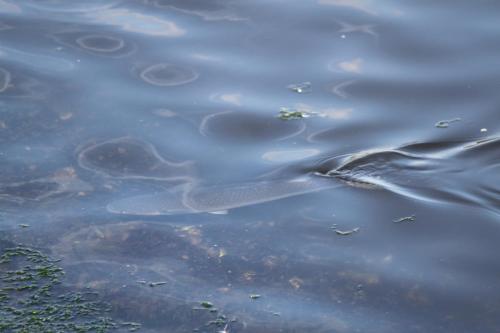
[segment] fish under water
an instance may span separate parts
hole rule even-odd
[[[338,187],[344,184],[359,187],[384,189],[403,196],[423,201],[475,205],[497,213],[500,209],[500,182],[498,178],[500,167],[500,138],[491,138],[473,142],[427,143],[415,143],[392,149],[372,150],[326,159],[320,163],[304,176],[291,179],[281,179],[222,185],[204,186],[193,184],[180,185],[166,192],[136,196],[115,201],[107,205],[107,210],[113,213],[135,215],[172,215],[222,211],[276,200]]]
[[[207,212],[218,212],[240,207],[263,203],[294,196],[341,186],[343,184],[312,175],[307,175],[293,179],[283,179],[223,185],[201,186],[190,184],[177,186],[169,191],[159,193],[136,196],[115,201],[106,206],[108,211],[114,213],[133,215],[164,215],[187,214]]]

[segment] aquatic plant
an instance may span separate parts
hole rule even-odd
[[[298,119],[307,118],[311,116],[311,113],[307,111],[299,110],[294,110],[286,108],[281,108],[279,112],[278,118],[282,120],[293,120]]]
[[[98,300],[98,295],[94,292],[89,291],[81,292],[65,292],[60,282],[65,273],[62,268],[57,265],[58,260],[52,259],[40,251],[23,246],[5,249],[0,257],[0,332],[26,333],[41,332],[47,333],[72,332],[84,333],[88,332],[105,333],[118,326],[111,318],[104,315],[111,310],[107,304]],[[129,327],[136,330],[138,324]]]

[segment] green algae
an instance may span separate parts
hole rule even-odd
[[[204,308],[208,309],[213,308],[213,304],[211,302],[207,301],[202,301],[201,303],[200,301],[200,305]]]
[[[304,111],[300,110],[294,110],[286,108],[281,108],[279,112],[278,118],[282,120],[293,120],[307,118],[311,116],[311,112]]]
[[[48,333],[64,333],[68,332],[83,333],[91,332],[102,333],[109,332],[119,326],[106,314],[110,311],[109,305],[98,300],[98,294],[90,291],[79,292],[67,291],[60,285],[65,273],[62,268],[57,265],[58,261],[51,258],[37,250],[22,246],[5,249],[0,257],[0,332],[25,333],[41,332]],[[136,330],[141,326],[135,323],[129,326],[131,330]]]

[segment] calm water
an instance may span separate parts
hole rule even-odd
[[[66,273],[64,288],[75,290],[90,288],[111,304],[113,319],[142,323],[141,332],[265,332],[500,332],[500,263],[498,259],[500,232],[500,36],[499,1],[281,0],[0,0],[0,248],[22,243],[59,258]],[[223,325],[206,325],[218,315],[196,307],[208,300],[228,319]],[[280,119],[280,110],[307,116],[299,119]]]

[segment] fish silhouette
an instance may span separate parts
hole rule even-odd
[[[387,190],[409,198],[433,202],[463,204],[479,206],[498,213],[500,204],[500,157],[500,138],[491,138],[473,142],[415,143],[391,149],[365,151],[326,159],[312,168],[304,175],[290,179],[277,178],[246,183],[205,186],[193,183],[182,185],[160,193],[142,195],[115,201],[107,206],[108,212],[135,215],[170,215],[220,211],[267,202],[338,187],[344,184],[358,187]]]

